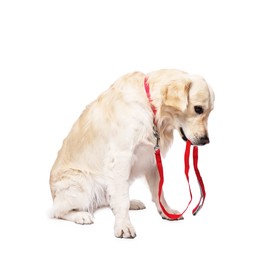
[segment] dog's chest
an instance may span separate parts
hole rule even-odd
[[[131,179],[142,176],[150,171],[156,166],[155,161],[154,148],[152,143],[141,143],[135,148],[132,162],[131,175]]]

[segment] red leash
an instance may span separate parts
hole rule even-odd
[[[199,202],[196,207],[192,210],[193,215],[196,215],[201,208],[202,208],[205,200],[206,194],[205,187],[201,176],[198,167],[198,147],[196,146],[194,146],[193,151],[193,161],[194,169],[200,188],[201,196]]]
[[[162,163],[160,150],[159,145],[159,134],[155,128],[154,131],[154,135],[156,138],[155,155],[158,171],[160,177],[158,194],[159,202],[161,208],[164,214],[169,218],[173,220],[176,220],[180,218],[185,213],[189,206],[192,200],[192,194],[189,181],[189,168],[190,170],[189,162],[191,142],[188,140],[186,143],[186,147],[184,157],[185,171],[185,175],[188,183],[190,195],[190,200],[187,206],[183,212],[179,214],[174,214],[170,213],[166,210],[161,202],[161,196],[164,180],[163,167]],[[202,207],[203,206],[206,195],[204,184],[198,168],[198,148],[197,146],[193,146],[193,164],[195,173],[200,187],[201,195],[199,202],[192,212],[195,216]],[[147,96],[150,102],[151,103],[152,102],[151,98],[149,85],[147,81],[147,77],[144,80],[144,85]],[[152,108],[155,117],[157,111],[155,107],[151,104]],[[155,118],[154,120],[154,125],[155,123]]]

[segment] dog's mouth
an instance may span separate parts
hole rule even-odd
[[[188,139],[185,134],[182,127],[180,127],[180,131],[182,139],[185,141],[189,140]]]
[[[182,127],[180,127],[179,130],[182,138],[185,142],[189,140],[190,141],[192,145],[205,145],[209,143],[210,142],[209,139],[208,135],[206,134],[203,136],[195,138],[195,140],[193,139],[192,141],[187,138]]]

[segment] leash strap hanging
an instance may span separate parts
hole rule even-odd
[[[173,214],[168,212],[165,208],[161,202],[161,197],[164,180],[163,168],[161,158],[160,149],[156,149],[155,151],[155,155],[157,164],[158,172],[160,177],[158,194],[159,202],[161,208],[164,214],[169,218],[173,220],[176,220],[182,217],[183,214],[185,213],[189,206],[192,200],[192,194],[189,181],[189,164],[190,148],[191,144],[190,142],[186,142],[186,148],[184,157],[185,167],[185,175],[188,183],[190,195],[190,200],[187,206],[183,212],[179,214]]]
[[[190,200],[187,206],[183,212],[179,214],[173,214],[168,212],[160,201],[163,187],[164,180],[164,176],[160,150],[159,148],[155,149],[155,155],[157,164],[158,172],[160,177],[158,194],[159,202],[161,208],[164,214],[168,217],[173,220],[176,220],[180,218],[185,213],[189,206],[192,200],[192,194],[189,179],[189,168],[190,170],[189,162],[190,152],[191,142],[187,140],[184,158],[185,170],[185,175],[188,183],[190,196]],[[193,146],[193,163],[194,169],[200,188],[201,196],[199,202],[196,207],[192,210],[193,215],[196,215],[198,212],[202,207],[203,206],[206,195],[206,193],[203,181],[198,168],[198,148],[197,146]]]
[[[201,196],[199,202],[196,207],[192,210],[193,215],[196,215],[201,208],[202,208],[205,200],[206,194],[205,187],[201,176],[198,167],[198,147],[196,146],[194,146],[193,151],[193,161],[194,169],[200,188]]]

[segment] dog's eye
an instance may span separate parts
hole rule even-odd
[[[202,114],[204,111],[202,107],[200,106],[194,106],[194,111],[198,114]]]

